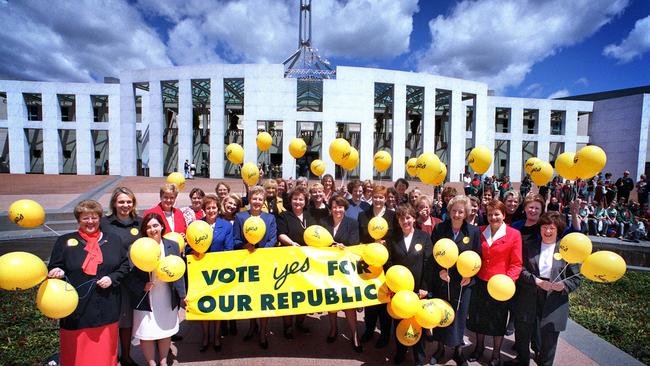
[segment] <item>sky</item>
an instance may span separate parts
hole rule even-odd
[[[537,98],[553,98],[640,86],[650,85],[650,0],[398,0],[312,0],[312,44],[333,66],[371,67],[427,73],[484,82],[498,95]],[[120,70],[126,70],[217,63],[281,63],[298,48],[299,0],[110,0],[102,1],[0,0],[0,79],[84,82],[102,82],[105,76],[119,77]]]

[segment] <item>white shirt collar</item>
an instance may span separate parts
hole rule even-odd
[[[507,224],[503,223],[502,224],[494,235],[493,237],[491,231],[491,227],[489,224],[483,232],[483,235],[486,240],[488,244],[488,246],[491,246],[493,242],[505,236],[506,234],[506,225]]]

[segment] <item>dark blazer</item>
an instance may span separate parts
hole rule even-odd
[[[261,212],[260,217],[264,222],[266,226],[266,231],[262,240],[255,245],[257,248],[274,247],[277,243],[277,229],[275,217],[271,214],[265,212]],[[251,216],[250,211],[244,211],[236,214],[233,226],[233,237],[235,249],[243,249],[243,246],[247,241],[243,234],[243,226],[245,221]]]
[[[292,240],[298,243],[302,246],[306,245],[304,238],[304,232],[307,227],[317,224],[317,222],[311,215],[307,209],[303,211],[303,222],[291,211],[282,212],[278,217],[278,221],[277,225],[278,229],[278,237],[283,234],[287,235]]]
[[[374,217],[373,209],[372,206],[359,214],[358,219],[360,242],[366,244],[376,242],[368,232],[369,221]],[[393,240],[397,234],[401,236],[401,231],[394,211],[386,209],[383,218],[388,222],[388,230],[383,239],[387,242]]]
[[[359,238],[359,227],[356,221],[349,217],[344,216],[341,222],[337,231],[336,235],[333,234],[334,242],[343,244],[347,246],[356,245],[360,243]],[[327,229],[332,235],[334,224],[332,216],[327,216],[320,221],[320,225]]]
[[[55,243],[51,254],[48,269],[59,268],[64,271],[68,282],[78,290],[79,298],[77,307],[72,314],[60,320],[60,327],[69,330],[74,330],[97,327],[117,322],[120,315],[120,283],[129,271],[129,263],[127,257],[127,250],[117,235],[102,232],[102,238],[98,241],[103,257],[103,262],[97,266],[97,275],[91,276],[83,272],[82,265],[87,255],[85,248],[86,242],[76,231],[71,233],[60,236]],[[111,277],[112,285],[105,289],[96,285],[96,281],[105,276]]]
[[[541,249],[541,240],[526,248],[522,271],[517,283],[517,292],[513,302],[513,308],[514,316],[519,320],[527,322],[534,322],[541,310],[541,317],[538,325],[540,329],[551,325],[556,332],[564,331],[569,313],[569,293],[575,290],[579,287],[581,279],[577,276],[564,281],[565,290],[561,292],[553,291],[548,292],[546,301],[544,305],[544,309],[537,309],[537,291],[544,291],[535,284],[535,279],[539,277],[539,260]],[[551,270],[550,281],[554,280],[566,265],[566,261],[554,259]],[[579,273],[579,266],[571,263],[559,279],[565,279]],[[559,244],[556,244],[554,252],[559,253]]]
[[[433,246],[439,239],[448,238],[455,242],[458,248],[459,254],[468,250],[474,250],[480,257],[481,253],[481,247],[480,232],[479,228],[466,222],[462,225],[458,235],[454,241],[451,219],[449,219],[435,226],[431,239]],[[453,266],[447,270],[452,284],[460,284],[462,277],[458,272],[456,266]],[[443,268],[435,261],[435,257],[432,261],[433,269],[433,283],[442,281],[439,276],[439,273]],[[468,286],[474,285],[475,280],[473,277]]]
[[[230,251],[234,249],[234,244],[232,232],[233,226],[230,222],[220,217],[216,219],[213,231],[213,239],[210,247],[207,252],[211,252]]]
[[[152,311],[149,298],[149,294],[144,291],[145,284],[151,280],[149,279],[150,274],[141,270],[134,266],[126,279],[125,283],[130,293],[130,299],[132,307],[137,310],[148,311]],[[172,295],[170,299],[172,310],[180,306],[184,306],[181,300],[186,297],[185,284],[184,276],[176,281],[168,283]],[[175,255],[180,257],[180,251],[178,243],[168,239],[162,238],[165,256]],[[156,276],[152,271],[151,275]]]
[[[110,233],[119,236],[123,244],[126,248],[128,253],[131,244],[136,240],[141,237],[140,232],[140,228],[142,220],[142,217],[138,216],[135,218],[130,218],[124,222],[118,219],[116,215],[111,215],[109,216],[105,216],[101,218],[100,227],[102,233]]]
[[[433,247],[430,236],[421,230],[415,229],[410,247],[407,252],[404,241],[404,237],[400,230],[399,237],[395,237],[394,240],[387,241],[389,253],[388,267],[395,265],[402,265],[409,269],[414,276],[415,284],[414,292],[418,292],[420,289],[431,292],[431,274],[433,270],[432,264],[433,258]]]

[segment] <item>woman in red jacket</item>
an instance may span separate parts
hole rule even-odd
[[[506,206],[498,200],[492,200],[487,205],[487,216],[489,224],[481,228],[481,248],[482,266],[477,275],[477,281],[470,301],[469,318],[467,324],[469,330],[476,332],[476,348],[468,360],[475,361],[481,358],[484,350],[484,335],[490,335],[494,337],[492,358],[488,365],[501,365],[500,353],[501,345],[506,328],[508,313],[508,302],[494,300],[487,291],[487,281],[496,274],[504,274],[516,281],[522,270],[522,241],[520,232],[503,223],[506,216]]]
[[[149,209],[144,212],[143,217],[150,213],[156,213],[164,219],[165,233],[174,232],[181,233],[184,237],[187,225],[181,210],[174,207],[179,191],[176,185],[167,183],[160,188],[160,203],[152,208]]]

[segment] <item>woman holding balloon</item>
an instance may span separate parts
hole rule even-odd
[[[104,233],[100,229],[101,206],[97,201],[83,200],[74,208],[74,215],[79,225],[78,231],[60,236],[55,243],[50,257],[48,278],[65,278],[80,294],[77,305],[73,312],[60,320],[60,359],[62,365],[116,365],[117,359],[118,321],[120,317],[120,283],[129,270],[126,248],[118,236],[108,232]]]
[[[447,327],[433,329],[433,337],[437,342],[437,349],[430,360],[430,364],[435,364],[442,359],[445,353],[445,346],[454,347],[453,358],[457,365],[468,365],[462,352],[463,338],[471,295],[471,290],[475,282],[472,277],[479,270],[481,263],[480,258],[481,250],[480,231],[477,227],[466,222],[467,215],[471,208],[469,197],[461,195],[451,199],[447,205],[448,219],[437,225],[431,237],[433,243],[436,243],[434,249],[434,272],[432,291],[435,297],[447,300],[456,310],[453,323]],[[452,262],[441,260],[438,264],[439,254],[439,247],[442,254],[459,253],[455,268]],[[443,245],[454,245],[457,249],[453,250],[447,249]],[[440,239],[449,239],[444,241]]]
[[[181,210],[174,207],[179,191],[178,187],[175,184],[167,183],[160,188],[160,203],[152,208],[145,211],[143,215],[146,216],[150,213],[155,213],[164,219],[162,223],[165,228],[165,233],[176,232],[185,235],[185,233],[187,226],[185,219]]]
[[[162,278],[158,271],[148,271],[138,268],[139,263],[132,250],[131,257],[136,267],[132,269],[128,277],[127,285],[132,294],[131,301],[134,307],[133,326],[133,336],[139,340],[143,355],[149,365],[154,366],[158,364],[166,365],[171,342],[171,337],[177,333],[179,329],[178,309],[183,306],[186,294],[184,277],[184,264],[180,256],[180,249],[177,242],[162,237],[166,231],[163,218],[158,213],[148,213],[142,220],[141,232],[144,238],[152,239],[159,248],[161,262],[165,257],[176,256],[183,270],[174,272],[174,277],[169,277],[169,272]],[[155,353],[156,345],[158,349],[158,356],[156,359]],[[133,248],[139,243],[135,242]]]

